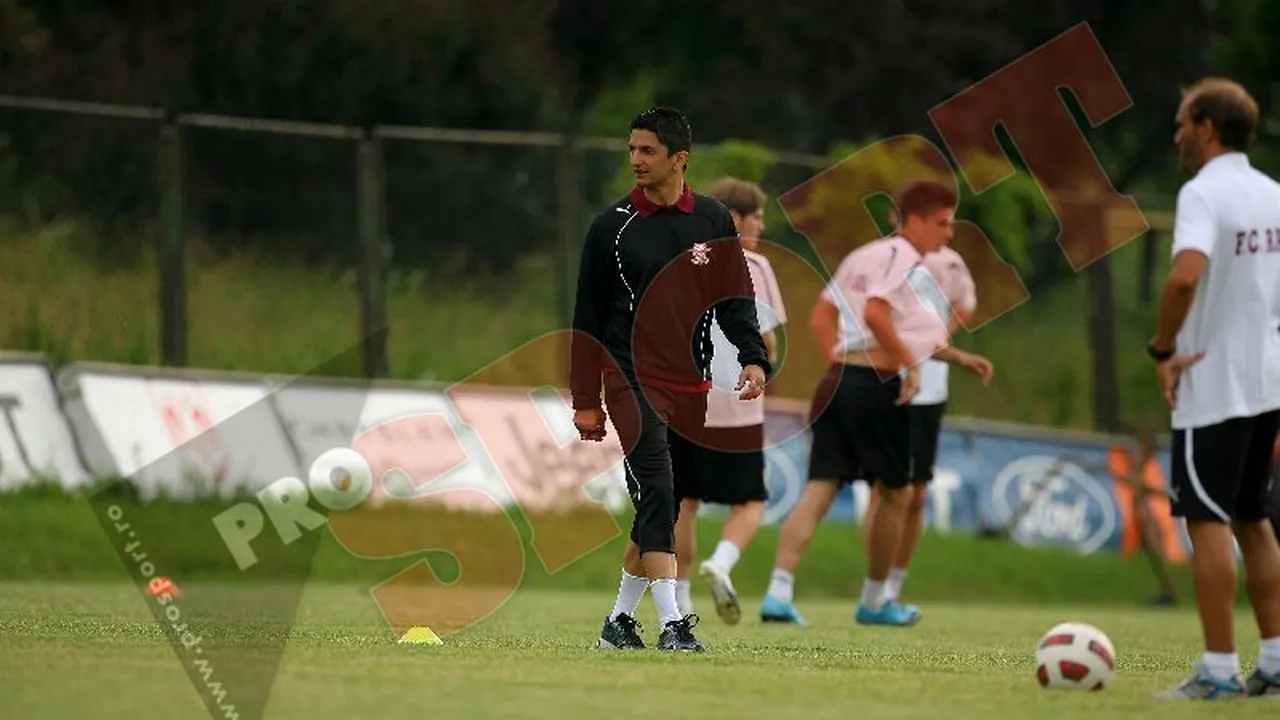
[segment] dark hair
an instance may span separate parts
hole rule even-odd
[[[674,107],[658,106],[649,109],[637,115],[630,124],[630,130],[646,130],[654,133],[661,144],[665,146],[670,154],[692,150],[692,135],[689,123],[685,115]]]
[[[763,190],[755,183],[725,176],[716,181],[710,192],[711,196],[725,205],[727,209],[747,217],[760,210],[766,203],[767,197]]]
[[[912,184],[902,191],[896,202],[897,206],[898,222],[905,224],[907,218],[913,215],[922,217],[940,209],[955,209],[958,201],[956,193],[947,186],[933,181],[920,181]]]
[[[1219,141],[1223,147],[1240,152],[1247,151],[1254,141],[1259,115],[1258,104],[1250,94],[1236,82],[1223,78],[1203,78],[1183,92],[1183,104],[1191,121],[1197,124],[1208,120],[1217,132]]]

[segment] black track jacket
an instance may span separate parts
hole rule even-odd
[[[587,235],[580,266],[573,324],[570,381],[574,410],[601,407],[602,372],[617,370],[644,385],[693,392],[709,392],[713,346],[710,337],[712,312],[727,338],[737,347],[739,364],[760,366],[768,377],[772,372],[758,324],[754,290],[737,232],[727,208],[713,198],[692,192],[686,184],[682,197],[674,206],[662,207],[647,199],[638,187],[595,218]]]

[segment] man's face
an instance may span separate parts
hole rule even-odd
[[[749,250],[754,250],[758,244],[758,240],[765,230],[764,209],[761,208],[746,216],[735,211],[729,211],[733,219],[744,247]]]
[[[1212,124],[1207,120],[1197,124],[1192,121],[1187,104],[1185,103],[1180,107],[1176,117],[1177,129],[1174,140],[1179,148],[1180,164],[1183,170],[1196,173],[1205,161],[1207,147],[1213,134]]]
[[[645,130],[632,130],[629,139],[630,162],[637,185],[643,188],[660,186],[682,167],[687,157],[687,153],[683,151],[671,154],[666,146],[661,143],[655,133]]]
[[[920,244],[920,250],[924,253],[937,252],[950,241],[953,235],[953,222],[954,208],[941,208],[922,215],[909,215],[902,229]]]

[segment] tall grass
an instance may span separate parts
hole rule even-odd
[[[6,349],[46,352],[57,364],[78,360],[142,364],[159,361],[158,271],[154,256],[127,267],[100,268],[76,251],[76,224],[54,221],[33,232],[0,222],[0,245],[5,256],[0,281],[0,340]],[[214,259],[195,247],[189,263],[189,360],[193,367],[293,374],[309,371],[354,346],[359,341],[359,302],[354,273],[335,273],[268,262],[250,255]],[[549,258],[529,258],[510,277],[497,279],[438,272],[393,275],[388,284],[390,371],[395,378],[451,381],[467,377],[521,345],[557,328],[556,291]],[[1091,426],[1091,352],[1088,340],[1088,283],[1080,274],[957,341],[958,346],[988,355],[997,365],[996,377],[985,390],[961,370],[952,373],[952,413],[1046,425],[1085,428]],[[1154,325],[1154,306],[1143,306],[1136,297],[1139,249],[1136,242],[1113,253],[1117,340],[1122,405],[1126,421],[1162,427],[1166,418],[1143,347]],[[799,366],[778,386],[782,394],[803,399],[812,388],[816,367]],[[554,377],[554,355],[543,352],[511,362],[530,377]],[[790,307],[790,333],[807,335],[807,307]],[[356,376],[361,368],[354,362],[335,371]],[[505,376],[520,383],[520,373]]]

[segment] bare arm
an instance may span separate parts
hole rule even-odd
[[[1207,268],[1209,260],[1203,253],[1193,250],[1183,250],[1175,256],[1172,268],[1163,290],[1158,317],[1157,332],[1154,344],[1158,350],[1173,350],[1177,335],[1183,324],[1196,295],[1196,289],[1201,276]]]
[[[814,305],[810,318],[810,329],[819,346],[828,357],[834,353],[838,339],[839,310],[836,306],[824,300],[820,300]]]
[[[1163,289],[1158,315],[1156,336],[1152,341],[1157,350],[1174,350],[1176,338],[1195,299],[1197,285],[1208,267],[1213,251],[1217,228],[1216,212],[1199,191],[1189,183],[1180,190],[1177,199],[1174,234],[1172,267]]]
[[[949,336],[953,336],[963,328],[972,320],[974,313],[956,309],[952,312],[949,318],[947,330]]]
[[[962,351],[949,345],[936,351],[931,357],[966,369],[978,376],[985,386],[988,383],[994,372],[994,365],[984,357]]]
[[[864,316],[864,320],[869,330],[875,337],[878,343],[900,366],[909,367],[914,366],[915,360],[910,351],[902,340],[893,324],[890,303],[881,297],[872,297],[867,300]]]

